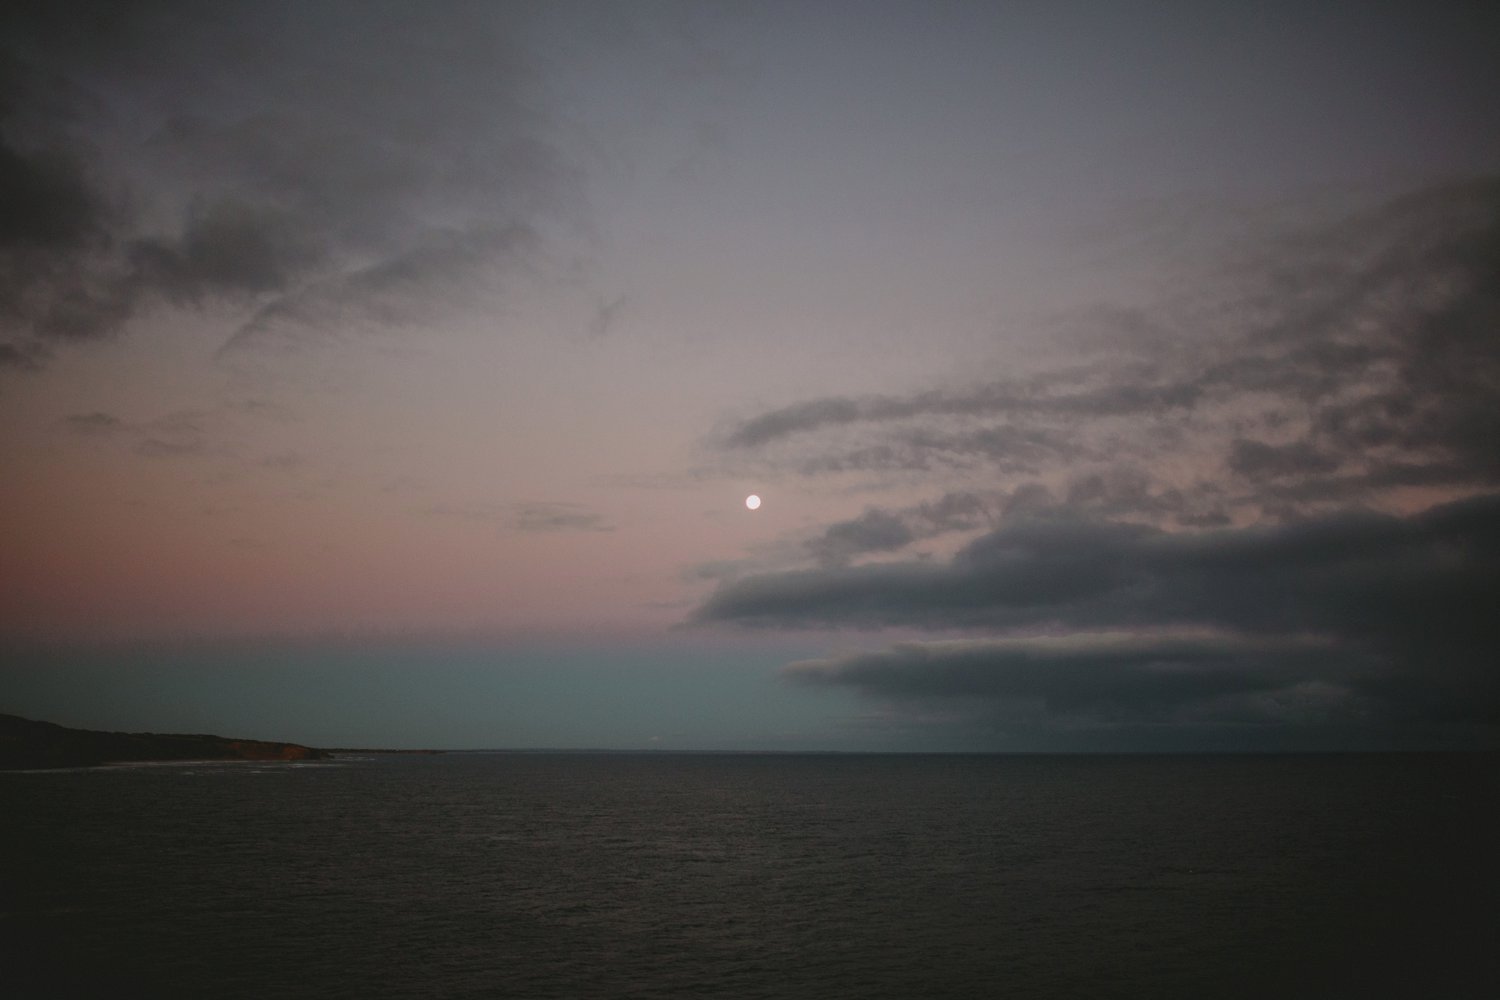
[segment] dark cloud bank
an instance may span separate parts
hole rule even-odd
[[[1494,657],[1500,631],[1500,494],[1446,504],[1411,517],[1352,512],[1278,526],[1178,533],[1111,522],[1024,520],[979,537],[947,563],[897,562],[773,574],[741,580],[720,590],[699,611],[700,620],[783,626],[893,626],[1063,637],[902,644],[882,653],[797,664],[788,669],[799,679],[846,684],[893,699],[1033,699],[1049,712],[1138,721],[1208,718],[1270,722],[1315,691],[1330,718],[1494,725],[1500,721],[1500,680]]]
[[[1261,263],[1240,267],[1232,297],[1194,310],[1214,325],[1148,341],[1121,337],[1115,353],[1064,371],[913,395],[809,400],[740,423],[722,436],[721,447],[806,475],[917,471],[939,482],[947,471],[989,475],[993,489],[954,491],[918,507],[867,510],[807,541],[813,566],[727,581],[697,610],[696,621],[780,627],[895,628],[963,635],[789,665],[792,680],[853,687],[908,713],[962,707],[969,724],[1149,728],[1239,730],[1250,747],[1265,734],[1315,730],[1380,744],[1380,733],[1431,743],[1500,744],[1500,274],[1500,182],[1485,180],[1422,190],[1335,225],[1271,242]],[[914,548],[923,538],[979,530],[951,559],[920,558]],[[1161,330],[1167,319],[1136,315],[1132,325]]]
[[[571,182],[508,6],[447,3],[437,8],[389,3],[207,4],[34,3],[18,0],[0,12],[0,291],[0,367],[36,368],[57,343],[106,337],[151,309],[229,305],[245,317],[230,346],[242,346],[335,321],[407,322],[445,296],[534,251],[538,223],[569,201]]]

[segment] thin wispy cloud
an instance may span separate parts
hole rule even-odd
[[[1201,492],[1212,481],[1217,503],[1252,518],[1308,511],[1330,504],[1379,501],[1404,485],[1470,490],[1500,484],[1493,442],[1500,432],[1493,400],[1500,396],[1500,350],[1493,335],[1500,308],[1500,184],[1484,180],[1415,192],[1328,228],[1269,239],[1279,253],[1274,263],[1243,264],[1234,298],[1193,312],[1206,325],[1136,342],[1139,317],[1130,312],[1112,342],[1118,356],[1020,379],[1000,379],[957,389],[868,397],[829,397],[797,403],[739,422],[721,435],[720,448],[804,474],[984,470],[1015,488],[1025,476],[1074,499],[1102,495],[1098,483],[1134,478],[1142,516],[1158,518],[1177,497],[1188,524],[1210,513]],[[1183,462],[1197,467],[1199,483],[1183,476]],[[1114,512],[1123,513],[1123,495],[1115,491]]]
[[[605,521],[604,516],[580,504],[565,502],[530,502],[517,505],[512,508],[512,523],[516,530],[528,532],[581,531],[609,531],[613,530]]]
[[[416,513],[426,516],[487,524],[523,533],[575,532],[605,532],[614,530],[603,515],[580,503],[557,501],[529,501],[516,503],[436,504],[416,509]]]
[[[63,427],[76,434],[92,436],[110,436],[129,429],[129,425],[118,417],[98,411],[88,413],[68,415],[60,422]]]

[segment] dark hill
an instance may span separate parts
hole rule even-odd
[[[192,760],[304,760],[327,759],[330,755],[326,751],[297,744],[226,738],[203,734],[122,733],[74,729],[0,713],[0,769],[75,767],[117,762]]]

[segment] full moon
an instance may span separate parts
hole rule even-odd
[[[756,510],[761,504],[761,500],[758,495],[752,494],[747,497],[745,501],[745,506],[751,510]]]

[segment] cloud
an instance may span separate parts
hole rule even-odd
[[[922,538],[955,531],[965,531],[991,523],[992,499],[972,491],[950,491],[932,501],[924,502],[909,511],[909,515],[917,522]]]
[[[1197,400],[1200,389],[1185,383],[1121,383],[1067,390],[1058,388],[1059,378],[1051,376],[1023,381],[992,382],[963,391],[930,391],[908,397],[874,396],[857,399],[834,397],[795,404],[740,423],[729,431],[722,444],[730,448],[756,447],[795,435],[847,424],[892,422],[918,417],[947,416],[974,417],[1049,414],[1088,417],[1128,416],[1189,407]],[[1070,373],[1069,380],[1082,377],[1079,373]]]
[[[52,149],[21,150],[8,141],[0,141],[0,192],[8,208],[0,227],[0,245],[7,248],[24,247],[43,251],[73,249],[86,246],[104,234],[104,206],[85,178],[81,163],[64,151]]]
[[[873,697],[900,702],[975,702],[1035,711],[1039,715],[1097,722],[1128,723],[1183,721],[1324,721],[1328,715],[1355,712],[1358,699],[1345,676],[1361,665],[1325,641],[1305,638],[1276,639],[1209,633],[1180,635],[1098,633],[1064,637],[986,639],[896,643],[886,650],[790,663],[783,676],[802,683],[851,687]],[[1309,717],[1311,691],[1320,691],[1315,719]]]
[[[0,343],[0,369],[8,368],[21,371],[34,371],[40,369],[44,352],[40,351],[37,345],[19,345],[7,343]]]
[[[247,347],[270,325],[282,336],[352,317],[404,323],[532,250],[540,221],[561,217],[577,205],[577,175],[558,150],[539,77],[520,43],[524,12],[484,5],[443,5],[438,12],[393,5],[334,3],[289,7],[79,3],[65,7],[20,2],[0,13],[0,199],[13,208],[0,223],[0,365],[34,368],[48,342],[109,336],[147,310],[227,304],[250,314],[234,345]]]
[[[1437,614],[1436,593],[1480,599],[1500,577],[1500,566],[1487,565],[1484,557],[1500,544],[1500,493],[1447,504],[1405,517],[1369,512],[1347,512],[1287,524],[1193,532],[1168,532],[1145,525],[1103,521],[1016,519],[968,544],[947,563],[907,562],[766,574],[744,579],[717,592],[701,609],[700,618],[792,625],[833,624],[943,626],[1067,624],[1081,626],[1197,625],[1263,631],[1399,631],[1415,613]],[[1451,632],[1460,617],[1466,623],[1463,633],[1491,631],[1474,600],[1463,600],[1444,611]]]
[[[118,418],[106,413],[96,411],[84,414],[69,415],[60,421],[61,425],[73,433],[91,436],[110,436],[129,429],[130,425]]]
[[[619,295],[607,302],[603,302],[597,306],[595,314],[588,327],[588,335],[593,338],[601,338],[607,335],[616,324],[620,314],[625,308],[627,304],[627,296]]]
[[[867,553],[893,551],[903,548],[914,539],[913,533],[897,516],[878,509],[869,509],[858,518],[829,526],[822,535],[809,542],[809,548],[820,561],[829,565],[842,565],[855,556]]]
[[[136,280],[153,288],[174,303],[198,304],[215,297],[252,299],[264,293],[283,292],[317,263],[323,251],[294,217],[282,210],[227,200],[190,209],[182,231],[176,239],[145,238],[134,241],[128,248]]]
[[[263,468],[291,472],[295,472],[307,466],[307,459],[300,453],[293,451],[283,451],[273,454],[267,455],[260,460],[259,465]]]
[[[1285,524],[1191,532],[1167,532],[1150,526],[1099,521],[1017,520],[979,537],[944,564],[910,561],[763,574],[723,584],[697,611],[694,620],[785,627],[914,627],[933,630],[980,629],[1005,636],[1040,629],[1065,636],[1110,630],[1151,631],[1207,630],[1255,642],[1294,643],[1311,638],[1328,643],[1328,663],[1378,664],[1377,670],[1337,678],[1364,694],[1429,716],[1500,722],[1500,675],[1492,659],[1500,634],[1493,608],[1500,605],[1500,494],[1488,494],[1404,516],[1352,511]]]
[[[501,525],[514,530],[528,533],[578,531],[605,532],[614,530],[605,521],[603,516],[578,503],[548,501],[535,501],[514,504],[486,503],[463,505],[433,505],[414,511],[422,515]]]
[[[1092,352],[1070,366],[939,390],[806,399],[721,428],[712,440],[724,452],[789,474],[883,484],[895,472],[920,472],[911,482],[948,491],[920,505],[872,508],[827,526],[804,546],[804,562],[721,579],[690,621],[776,628],[920,630],[942,638],[789,665],[789,679],[851,688],[886,703],[897,716],[1115,726],[1394,724],[1500,726],[1500,618],[1500,435],[1500,180],[1488,178],[1424,188],[1346,216],[1246,240],[1197,290],[1154,305],[1091,309]],[[950,531],[971,535],[949,561],[911,555],[920,540]]]
[[[971,491],[952,491],[934,500],[894,511],[874,507],[866,509],[859,517],[830,525],[819,535],[807,541],[804,547],[824,566],[845,565],[863,555],[898,551],[916,541],[954,532],[968,531],[989,523],[994,499]]]
[[[551,502],[533,502],[516,505],[513,511],[513,526],[518,530],[526,532],[578,531],[612,531],[601,515],[575,503]]]
[[[902,404],[897,400],[877,399],[858,401],[836,396],[802,403],[772,411],[741,423],[725,436],[724,445],[731,448],[756,447],[790,435],[834,425],[848,424],[863,420],[880,419],[879,414]],[[911,404],[905,405],[908,412],[917,412]]]
[[[200,440],[192,439],[169,440],[155,437],[144,439],[136,448],[136,453],[146,458],[179,458],[200,456],[208,452],[207,445]]]
[[[1358,503],[1384,505],[1409,485],[1446,490],[1452,495],[1500,486],[1500,408],[1500,236],[1500,180],[1487,178],[1426,188],[1355,213],[1339,222],[1265,234],[1252,249],[1240,251],[1200,293],[1150,307],[1093,311],[1091,323],[1113,325],[1111,338],[1096,330],[1094,356],[1065,368],[918,393],[808,399],[731,424],[715,437],[719,449],[810,476],[918,471],[928,474],[989,472],[1000,489],[1016,490],[1029,478],[1052,492],[1074,513],[1133,517],[1164,525],[1290,518]]]
[[[400,327],[440,311],[449,297],[461,296],[465,289],[475,284],[485,269],[533,251],[539,240],[529,227],[514,225],[498,229],[475,229],[427,234],[422,244],[371,265],[350,270],[305,285],[262,306],[234,334],[221,350],[222,354],[301,339],[311,330],[326,332],[371,325]]]
[[[1299,441],[1283,445],[1273,445],[1262,441],[1239,439],[1232,442],[1228,462],[1229,469],[1239,475],[1254,478],[1281,478],[1311,473],[1325,473],[1338,468],[1338,460],[1305,441]]]
[[[275,408],[252,402],[204,409],[171,411],[147,420],[134,421],[101,411],[72,414],[57,420],[56,427],[73,435],[122,448],[127,447],[135,454],[146,459],[210,457],[222,462],[242,460],[247,450],[241,435],[244,419],[286,419]]]

